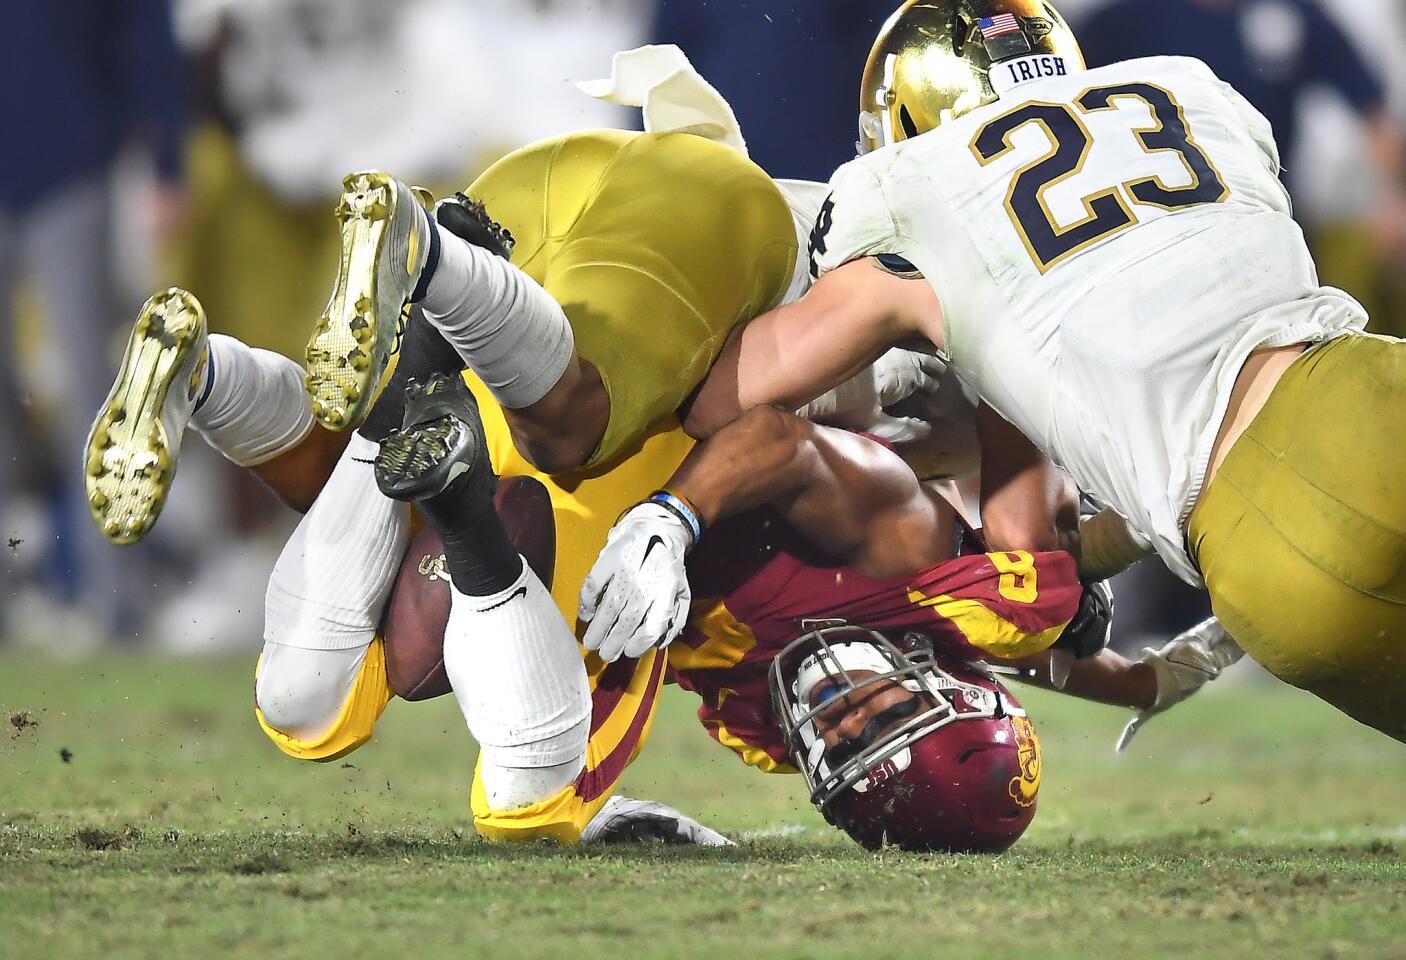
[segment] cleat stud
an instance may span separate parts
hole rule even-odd
[[[109,537],[114,537],[119,534],[121,527],[115,519],[107,519],[104,523],[102,527],[103,533]]]
[[[94,490],[89,497],[89,505],[95,510],[101,511],[106,509],[110,502],[108,497],[101,490]]]

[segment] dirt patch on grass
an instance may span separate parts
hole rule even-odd
[[[117,850],[140,839],[141,832],[130,824],[125,826],[119,831],[108,831],[95,828],[83,828],[75,832],[74,839],[77,844],[84,849],[94,851],[104,851]]]
[[[16,739],[28,731],[38,726],[40,722],[29,710],[22,710],[9,715],[8,722],[12,729],[10,735],[11,739]]]
[[[288,863],[282,859],[270,853],[259,853],[248,859],[234,864],[229,870],[233,873],[239,875],[259,875],[285,873],[290,870]]]

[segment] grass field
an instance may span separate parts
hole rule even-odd
[[[0,957],[374,957],[743,957],[1152,958],[1406,958],[1406,752],[1301,694],[1272,684],[1225,685],[1148,726],[1128,757],[1110,752],[1123,713],[1022,691],[1045,745],[1045,780],[1035,825],[1014,851],[995,859],[865,853],[831,830],[808,807],[796,778],[755,775],[704,736],[677,690],[666,700],[648,754],[627,776],[624,792],[671,802],[742,841],[737,849],[492,847],[473,838],[465,791],[473,754],[453,703],[392,704],[374,741],[345,761],[319,766],[287,761],[265,741],[252,720],[248,662],[112,659],[67,665],[0,656],[0,706],[9,722],[0,736]]]

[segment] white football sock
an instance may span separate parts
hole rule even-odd
[[[574,351],[573,331],[559,304],[528,275],[499,256],[464,241],[436,224],[442,242],[438,264],[420,303],[427,319],[438,328],[504,407],[517,410],[537,402],[559,381]]]
[[[303,383],[304,369],[292,360],[274,352],[251,347],[234,338],[213,333],[208,338],[209,354],[197,408],[189,424],[214,448],[239,466],[250,467],[266,462],[293,447],[307,435],[313,424],[311,405]]]
[[[372,464],[379,445],[355,432],[330,478],[286,544],[270,577],[265,604],[265,641],[320,651],[367,646],[372,640],[407,547],[410,520],[408,505],[385,497],[376,486]]]
[[[583,770],[591,717],[591,694],[582,658],[574,635],[539,579],[524,561],[522,574],[510,588],[486,597],[471,597],[454,590],[444,645],[444,666],[470,731],[479,744],[482,756],[481,775],[491,807],[508,810],[546,799],[570,783]]]

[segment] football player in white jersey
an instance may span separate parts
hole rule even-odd
[[[1282,679],[1313,692],[1361,721],[1406,742],[1406,540],[1406,422],[1388,413],[1406,397],[1406,345],[1363,333],[1366,313],[1349,295],[1321,285],[1278,176],[1279,159],[1269,124],[1197,59],[1157,57],[1085,70],[1076,42],[1056,12],[1042,0],[910,0],[884,25],[862,83],[861,157],[838,170],[810,243],[816,284],[805,298],[748,324],[725,351],[693,410],[690,427],[704,435],[751,405],[800,403],[851,375],[890,344],[918,339],[929,342],[981,396],[986,430],[1011,423],[1109,509],[1085,535],[1082,573],[1102,575],[1154,551],[1187,582],[1207,585],[1218,617],[1248,652]]]

